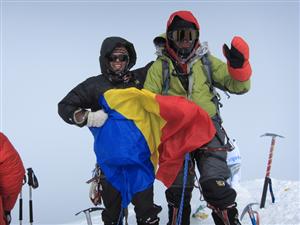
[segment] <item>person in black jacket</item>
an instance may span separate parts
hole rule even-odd
[[[136,53],[133,44],[126,40],[120,37],[108,37],[103,42],[101,47],[99,60],[102,74],[97,76],[91,77],[81,83],[71,90],[58,104],[58,113],[65,122],[76,125],[80,127],[86,126],[91,127],[101,127],[107,119],[107,115],[101,108],[98,102],[99,97],[106,91],[110,89],[135,87],[141,89],[143,86],[147,70],[150,67],[151,63],[142,68],[131,71],[129,70],[136,64]],[[135,206],[136,217],[138,225],[145,225],[149,224],[158,225],[159,223],[158,213],[161,211],[161,207],[153,204],[153,185],[150,188],[138,193],[133,197],[132,202]],[[102,187],[102,197],[105,209],[102,213],[102,219],[105,225],[120,225],[119,217],[121,213],[121,194],[106,180],[104,175],[100,182]]]

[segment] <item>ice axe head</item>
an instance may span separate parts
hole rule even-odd
[[[252,211],[252,206],[255,205],[260,205],[257,203],[249,203],[244,209],[242,213],[241,214],[240,220],[242,220],[244,216],[247,212]]]
[[[87,222],[87,225],[92,225],[92,221],[90,213],[94,211],[100,210],[104,210],[104,208],[102,207],[93,207],[89,208],[82,210],[75,214],[75,216],[76,216],[83,212],[85,214]]]
[[[86,212],[90,213],[94,211],[100,210],[104,210],[104,208],[102,207],[92,207],[90,208],[89,208],[82,210],[75,214],[75,216],[76,216],[83,212],[86,213]]]
[[[277,134],[271,133],[266,133],[262,135],[259,137],[269,136],[273,138],[273,137],[276,138],[276,137],[285,138],[282,136]]]

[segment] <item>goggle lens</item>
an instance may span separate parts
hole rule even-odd
[[[174,41],[181,42],[185,40],[190,41],[196,41],[194,40],[198,39],[199,34],[198,30],[190,29],[182,29],[178,30],[170,31],[168,34],[169,39],[173,40]]]
[[[129,56],[126,54],[123,54],[119,55],[112,55],[109,57],[109,61],[114,62],[118,61],[117,60],[121,62],[124,62],[129,60]]]

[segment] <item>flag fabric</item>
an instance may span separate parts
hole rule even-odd
[[[146,90],[139,90],[135,88],[128,88],[126,89],[112,89],[105,92],[99,99],[99,103],[104,110],[108,114],[108,118],[102,127],[98,128],[94,127],[90,129],[94,137],[94,149],[99,166],[103,171],[108,181],[121,193],[122,199],[122,207],[127,207],[135,193],[145,190],[153,184],[155,177],[161,181],[168,187],[172,184],[181,168],[183,164],[185,153],[190,152],[207,143],[212,139],[215,133],[215,128],[208,114],[196,104],[183,97],[175,96],[163,96],[152,93]]]

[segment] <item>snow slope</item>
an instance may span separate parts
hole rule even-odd
[[[260,225],[273,224],[283,225],[291,224],[295,225],[300,223],[300,181],[287,181],[272,179],[274,193],[276,200],[273,205],[271,201],[270,195],[268,192],[265,208],[260,210],[258,205],[253,207],[254,210],[258,211],[260,218]],[[246,181],[242,182],[236,189],[238,194],[237,201],[240,214],[247,204],[256,202],[259,203],[261,198],[262,190],[264,179],[258,179],[256,180]],[[201,224],[202,225],[214,224],[209,211],[206,207],[203,212],[209,215],[207,219],[199,219],[191,218],[191,225]],[[156,199],[156,203],[163,205],[163,210],[160,214],[161,221],[160,224],[167,224],[167,207],[164,198]],[[193,193],[192,205],[192,209],[194,212],[199,205],[199,193],[196,189]],[[93,221],[93,225],[101,225],[103,224],[100,218],[99,211],[93,213],[92,219]],[[77,222],[71,222],[67,224],[60,224],[63,225],[86,225],[84,214],[79,215],[82,219],[78,218]],[[132,225],[136,224],[132,205],[129,208],[129,216],[128,223]],[[247,213],[242,220],[242,224],[252,224]],[[155,190],[162,190],[160,184],[156,182],[155,186]]]

